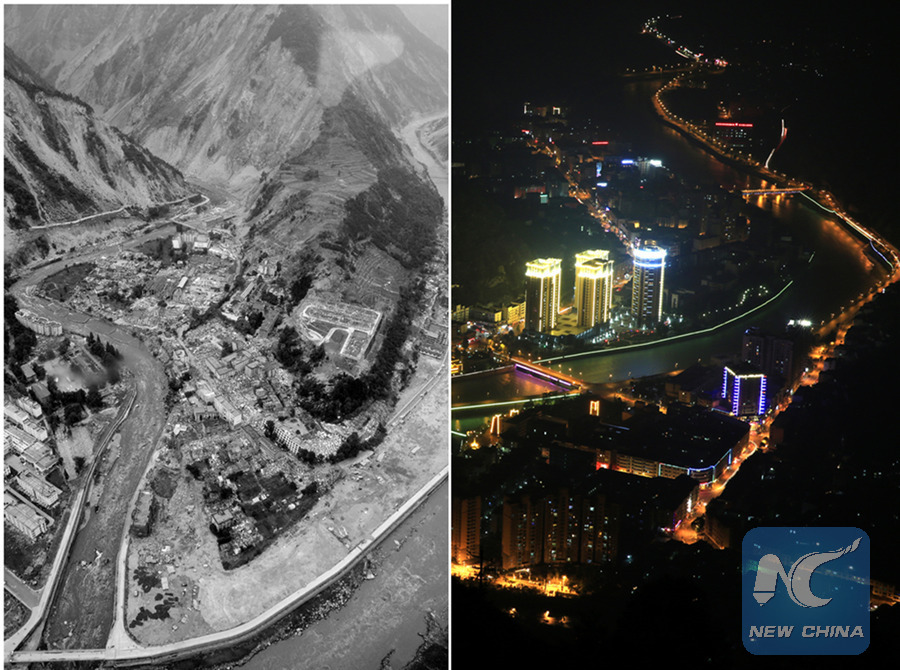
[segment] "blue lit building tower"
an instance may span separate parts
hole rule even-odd
[[[765,414],[767,407],[767,376],[755,366],[745,363],[731,365],[725,366],[723,370],[723,380],[721,396],[726,401],[731,413],[735,416],[759,416]]]
[[[662,320],[662,300],[664,288],[664,282],[666,255],[666,250],[653,246],[648,246],[640,248],[634,248],[633,254],[632,304],[631,309],[632,316],[639,327],[654,327]]]

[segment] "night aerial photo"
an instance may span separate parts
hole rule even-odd
[[[813,3],[637,3],[580,3],[511,9],[496,22],[470,4],[453,6],[451,226],[451,660],[460,667],[542,667],[549,663],[711,664],[721,667],[886,667],[900,631],[900,454],[895,447],[894,392],[900,370],[900,231],[894,215],[896,119],[884,96],[893,86],[893,45],[887,18],[845,3],[836,9]],[[803,637],[867,637],[851,656],[756,656],[742,626],[741,582],[764,561],[742,565],[742,539],[760,527],[854,528],[870,542],[869,578],[855,577],[853,564],[836,564],[826,573],[840,584],[863,585],[864,631],[836,620],[802,628]],[[859,541],[809,551],[837,550],[828,560],[856,550]]]
[[[326,4],[4,5],[4,667],[59,668],[133,667],[278,669],[447,667],[449,624],[448,291],[449,9],[446,3],[417,6]]]

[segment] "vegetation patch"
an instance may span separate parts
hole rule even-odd
[[[51,111],[48,104],[45,103],[37,105],[40,111],[43,129],[45,138],[49,147],[56,152],[65,156],[70,163],[76,168],[78,167],[78,162],[71,145],[70,137],[64,125],[62,125]]]
[[[374,244],[396,258],[405,268],[417,268],[431,259],[436,250],[436,235],[443,213],[443,202],[433,185],[427,184],[408,168],[393,166],[378,170],[378,182],[345,203],[346,214],[343,224],[344,229],[352,239],[371,238]]]
[[[255,202],[253,207],[248,216],[248,220],[252,220],[260,214],[270,202],[275,195],[284,188],[284,183],[273,179],[265,184]]]
[[[28,220],[39,221],[40,217],[36,199],[28,188],[24,179],[12,163],[5,156],[4,161],[4,191],[7,197],[13,197],[14,207],[8,222],[10,227],[14,229],[29,229]]]
[[[115,189],[116,184],[109,167],[106,156],[106,148],[96,131],[96,128],[93,119],[90,119],[85,133],[85,142],[88,153],[94,157],[98,164],[106,182]]]
[[[134,578],[138,585],[143,589],[144,593],[149,593],[152,589],[161,587],[162,583],[160,577],[155,570],[150,570],[148,567],[141,565],[134,572]]]
[[[80,282],[96,268],[96,264],[88,262],[69,265],[57,273],[45,279],[40,286],[40,291],[49,298],[59,302],[66,302]]]
[[[141,625],[146,621],[151,619],[156,620],[162,620],[170,618],[169,611],[174,607],[178,605],[179,599],[172,594],[167,592],[163,597],[162,602],[158,603],[152,611],[142,606],[141,606],[134,620],[129,623],[129,628],[133,628]]]
[[[153,492],[160,497],[167,499],[171,499],[176,491],[178,482],[177,477],[167,470],[160,468],[157,471],[150,485]]]
[[[8,592],[4,590],[4,616],[3,620],[4,626],[4,639],[20,628],[27,620],[31,611]]]
[[[11,138],[14,149],[24,163],[41,184],[44,190],[54,199],[61,203],[66,202],[78,213],[86,214],[93,213],[96,208],[92,199],[80,190],[70,181],[65,176],[54,171],[42,162],[27,144],[21,139],[15,136]]]

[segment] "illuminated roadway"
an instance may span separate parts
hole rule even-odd
[[[670,113],[660,99],[660,93],[677,82],[677,77],[658,90],[654,98],[654,106],[658,114],[672,125],[700,142],[716,154],[729,158],[765,176],[786,181],[789,185],[785,187],[765,189],[750,189],[742,191],[743,196],[756,195],[760,196],[790,194],[799,194],[821,209],[839,218],[841,222],[865,240],[891,270],[891,275],[879,285],[880,289],[900,279],[900,252],[879,234],[866,228],[846,213],[839,205],[832,194],[823,189],[816,190],[805,184],[799,184],[756,163],[748,156],[734,154],[715,140],[708,137],[696,126]],[[702,516],[709,501],[720,494],[743,460],[753,454],[769,436],[769,428],[774,417],[789,406],[793,394],[788,394],[787,399],[759,424],[752,428],[750,445],[728,468],[721,479],[701,491],[700,500],[693,514],[672,536],[689,544],[701,538],[691,527],[692,521]],[[813,369],[806,372],[797,386],[816,383],[822,362],[842,340],[856,312],[874,296],[874,291],[865,295],[861,294],[856,302],[843,308],[827,322],[823,321],[816,333],[821,337],[835,331],[835,339],[826,347],[818,347],[819,362]],[[713,545],[718,546],[707,536],[703,537]],[[817,197],[810,197],[809,192],[813,193]]]
[[[799,187],[761,189],[746,189],[741,191],[742,195],[747,196],[762,196],[777,195],[796,194],[810,189],[812,187],[806,186],[801,186]]]

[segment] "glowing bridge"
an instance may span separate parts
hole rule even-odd
[[[796,187],[781,188],[765,189],[752,189],[742,190],[741,192],[743,196],[756,196],[779,195],[794,194],[809,190],[810,186],[800,186]]]
[[[583,382],[576,378],[529,361],[516,357],[509,358],[514,365],[515,370],[544,380],[569,391],[579,391]]]

